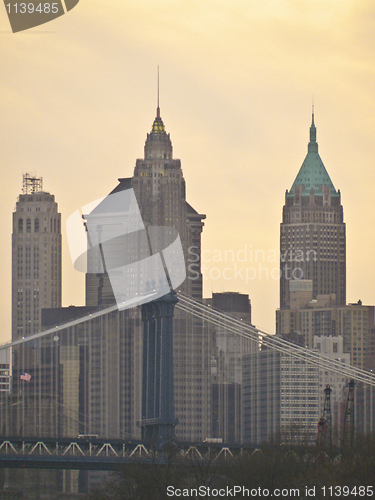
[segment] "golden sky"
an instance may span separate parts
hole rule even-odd
[[[175,159],[180,157],[187,185],[187,199],[198,212],[207,214],[202,241],[205,252],[205,297],[220,291],[237,291],[250,294],[254,324],[269,331],[274,330],[275,310],[278,306],[279,283],[270,275],[278,263],[266,258],[279,250],[279,227],[285,192],[291,186],[307,152],[313,95],[319,152],[336,188],[341,190],[347,233],[347,301],[375,305],[375,198],[373,194],[375,186],[375,3],[371,0],[172,0],[81,0],[73,10],[50,23],[13,35],[4,9],[0,4],[0,162],[2,174],[2,194],[0,201],[1,268],[0,340],[10,339],[11,251],[12,212],[22,186],[22,173],[31,172],[43,177],[45,190],[55,194],[63,220],[63,306],[84,304],[84,277],[72,268],[66,240],[65,220],[79,207],[105,195],[116,185],[118,177],[132,176],[136,158],[142,157],[145,138],[156,113],[156,66],[160,65],[161,115],[173,142]],[[239,271],[254,267],[247,284]]]

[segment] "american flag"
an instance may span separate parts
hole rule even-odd
[[[25,381],[30,382],[31,378],[31,375],[25,372],[20,375],[20,379]]]

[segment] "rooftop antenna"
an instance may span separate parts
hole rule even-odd
[[[23,188],[22,190],[23,194],[33,194],[37,192],[42,191],[43,187],[43,182],[42,177],[35,177],[37,176],[29,173],[25,173],[24,175],[23,173]]]
[[[312,121],[314,124],[314,93],[312,96],[312,115],[313,119]]]
[[[159,101],[159,67],[158,65],[157,78],[157,118],[160,118],[160,114]]]

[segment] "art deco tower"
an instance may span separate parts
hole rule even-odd
[[[205,215],[197,213],[186,201],[186,189],[180,159],[174,159],[171,140],[165,129],[158,106],[156,115],[151,132],[147,135],[144,151],[144,159],[137,159],[132,183],[144,223],[150,225],[176,228],[179,233],[185,257],[186,269],[186,279],[179,289],[183,292],[199,300],[202,298],[202,280],[200,260],[201,252],[201,234]],[[177,438],[195,441],[201,440],[210,435],[210,424],[208,408],[210,403],[209,348],[209,338],[199,322],[176,308],[174,318],[174,332],[173,337],[174,367],[175,409],[179,423],[176,427]]]
[[[160,115],[160,109],[158,105],[157,114],[152,127],[151,133],[147,134],[144,150],[144,158],[136,161],[132,183],[140,208],[143,220],[147,225],[172,227],[178,230],[181,240],[187,266],[186,272],[187,278],[181,288],[186,293],[198,299],[202,299],[202,279],[200,262],[201,248],[201,233],[204,225],[202,221],[206,216],[198,213],[186,202],[186,189],[180,159],[173,159],[173,150],[170,135],[166,133],[165,127]]]
[[[290,309],[290,284],[296,280],[312,280],[312,298],[316,299],[318,295],[335,294],[337,305],[345,305],[346,299],[346,250],[345,227],[340,192],[336,190],[320,157],[316,140],[316,129],[313,112],[307,155],[299,171],[290,191],[286,191],[280,234],[280,250],[281,254],[280,269],[280,309]]]
[[[145,226],[156,226],[171,227],[177,230],[180,236],[185,258],[187,279],[178,289],[197,299],[202,299],[201,248],[201,235],[204,224],[203,220],[206,216],[195,211],[186,200],[186,189],[180,159],[173,159],[173,150],[170,135],[166,132],[164,124],[160,114],[160,108],[157,106],[157,114],[152,126],[151,133],[147,134],[144,150],[144,158],[136,160],[133,178],[120,178],[119,183],[110,194],[113,194],[126,189],[133,188]],[[114,297],[108,275],[104,274],[87,273],[86,278],[86,305],[92,306],[101,305],[108,305],[114,302]]]
[[[165,228],[171,227],[178,231],[185,258],[187,276],[185,281],[178,289],[198,299],[202,299],[202,279],[200,262],[201,248],[201,237],[204,215],[197,212],[186,202],[186,189],[180,159],[173,159],[173,151],[170,136],[166,131],[158,106],[151,130],[147,135],[144,150],[144,157],[136,160],[133,177],[119,179],[119,183],[110,194],[115,194],[133,187],[144,225]],[[176,309],[174,316],[173,337],[175,409],[179,423],[176,428],[176,434],[179,438],[194,441],[201,440],[210,435],[210,374],[209,369],[210,351],[207,330],[203,332],[201,322],[181,311]],[[114,339],[119,338],[119,367],[131,367],[128,379],[121,387],[126,389],[117,399],[127,408],[134,407],[132,419],[140,420],[142,416],[136,399],[140,393],[141,367],[141,324],[138,316],[140,308],[119,311],[118,331],[108,329],[106,334]],[[108,274],[88,272],[86,276],[86,306],[103,306],[111,304],[115,301]],[[123,362],[125,354],[130,361]]]
[[[39,331],[41,323],[41,309],[61,307],[61,216],[58,212],[58,207],[54,196],[42,190],[42,178],[38,178],[25,174],[23,178],[23,192],[19,196],[13,216],[12,255],[12,339],[16,340],[30,335]]]

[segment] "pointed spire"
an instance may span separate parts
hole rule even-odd
[[[314,120],[314,102],[312,105],[312,123],[310,127],[310,141],[308,145],[308,152],[318,152],[318,145],[316,141],[316,132],[317,132]]]
[[[289,192],[287,192],[286,197],[290,198],[294,196],[296,186],[297,187],[303,187],[302,196],[310,196],[311,190],[313,188],[315,197],[324,195],[323,194],[322,186],[330,187],[331,197],[338,197],[341,195],[336,190],[322,161],[318,152],[318,144],[316,141],[316,129],[314,117],[314,105],[312,111],[312,122],[310,128],[310,141],[308,144],[308,152]]]
[[[160,115],[160,109],[159,102],[160,104],[159,79],[159,67],[158,65],[157,78],[157,110],[155,119],[152,127],[151,134],[166,134],[165,127]]]
[[[312,124],[314,124],[314,98],[313,96],[312,105]]]
[[[159,99],[160,94],[159,93],[159,67],[158,65],[157,78],[157,118],[160,118],[160,114]]]

